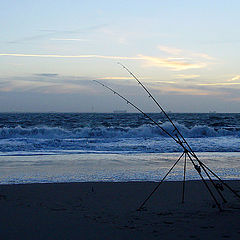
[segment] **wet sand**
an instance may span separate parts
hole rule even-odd
[[[164,182],[147,203],[143,211],[136,211],[142,202],[158,183],[148,182],[102,183],[104,182],[44,184],[0,185],[0,240],[11,239],[15,240],[22,239],[65,239],[105,239],[132,239],[143,240],[161,239],[240,239],[240,200],[225,187],[223,193],[228,202],[222,205],[224,212],[219,210],[201,181],[186,181],[185,204],[182,203],[182,182]],[[240,193],[240,181],[226,181],[229,185]]]

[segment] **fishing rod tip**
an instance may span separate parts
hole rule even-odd
[[[117,62],[117,64],[121,65],[124,69],[125,67],[121,62]]]

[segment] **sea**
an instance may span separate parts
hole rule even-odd
[[[114,182],[139,181],[159,181],[166,173],[181,155],[183,151],[180,146],[157,126],[140,113],[0,113],[0,184],[42,183],[65,182],[110,181]],[[240,179],[240,113],[169,113],[169,116],[187,141],[200,160],[208,166],[223,179]],[[162,113],[146,113],[168,132],[174,135],[174,127]],[[167,180],[182,180],[184,161],[180,161],[168,176]],[[186,176],[187,180],[199,179],[199,175],[194,168],[191,161],[187,161],[187,169]]]

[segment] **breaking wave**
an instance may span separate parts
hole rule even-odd
[[[28,138],[45,139],[64,139],[69,138],[73,139],[84,138],[138,138],[145,137],[143,138],[160,137],[168,137],[163,131],[156,126],[152,125],[143,125],[135,128],[127,127],[104,127],[104,126],[89,128],[91,127],[76,128],[71,130],[58,127],[51,127],[45,126],[24,128],[20,126],[15,127],[11,128],[4,127],[0,129],[0,139]],[[184,137],[191,138],[206,138],[228,136],[233,136],[240,137],[240,130],[235,128],[215,128],[203,125],[197,125],[191,128],[187,128],[187,127],[181,124],[176,123],[177,127],[183,135]],[[172,134],[174,134],[174,129],[170,123],[163,123],[161,126],[167,131]]]

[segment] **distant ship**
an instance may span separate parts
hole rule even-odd
[[[210,114],[215,113],[217,112],[215,111],[209,111]]]
[[[124,110],[114,110],[113,113],[126,113],[128,111]]]

